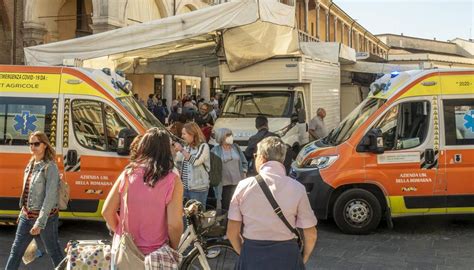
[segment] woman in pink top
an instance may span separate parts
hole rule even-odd
[[[131,234],[136,245],[145,255],[152,253],[165,244],[169,244],[172,248],[176,249],[183,231],[182,211],[183,189],[179,176],[172,172],[173,166],[173,161],[169,136],[166,132],[153,127],[145,133],[138,146],[135,159],[130,163],[124,171],[125,177],[120,177],[121,181],[116,181],[105,202],[102,213],[107,225],[115,234],[114,240],[121,234],[122,220],[124,216],[123,201],[124,191],[128,188],[128,220],[125,224],[125,230]],[[116,214],[120,206],[120,215]]]

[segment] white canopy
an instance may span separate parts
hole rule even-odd
[[[102,33],[74,39],[25,48],[25,57],[27,65],[62,65],[64,59],[78,59],[84,61],[84,66],[94,67],[113,66],[124,70],[157,73],[155,69],[147,68],[147,64],[160,63],[160,59],[173,62],[173,55],[178,55],[192,66],[192,62],[208,65],[210,70],[217,65],[216,53],[220,49],[218,45],[223,45],[227,61],[231,70],[236,70],[277,55],[285,55],[294,53],[298,51],[298,41],[297,30],[295,26],[295,7],[279,3],[275,0],[244,0],[230,2],[201,9],[188,13],[130,26]],[[177,69],[175,74],[180,74]]]

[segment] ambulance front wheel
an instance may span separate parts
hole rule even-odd
[[[366,190],[357,188],[355,189],[351,189],[344,192],[336,199],[333,209],[333,215],[335,222],[342,232],[349,234],[367,234],[376,229],[380,222],[382,215],[382,209],[379,201],[374,194]]]

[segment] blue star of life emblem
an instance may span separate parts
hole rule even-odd
[[[17,123],[12,127],[22,135],[28,135],[29,132],[32,132],[36,130],[37,126],[34,124],[37,120],[36,116],[34,115],[30,115],[30,111],[22,111],[22,113],[20,116],[19,114],[15,115],[14,120]]]
[[[471,110],[467,112],[466,113],[464,116],[465,124],[464,122],[464,126],[468,131],[470,128],[471,132],[474,132],[474,110]]]

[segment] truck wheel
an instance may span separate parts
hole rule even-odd
[[[335,202],[333,209],[333,215],[335,222],[342,232],[349,234],[367,234],[377,228],[382,217],[380,201],[369,191],[362,189],[351,189],[342,193]]]

